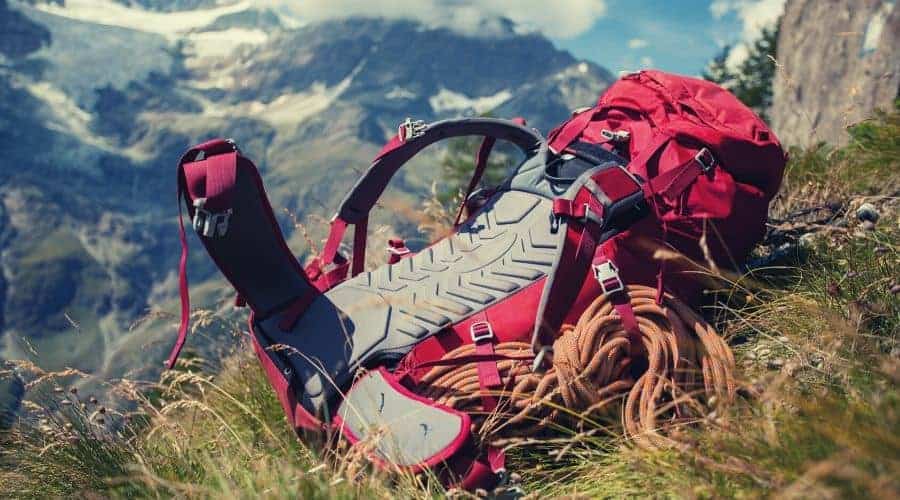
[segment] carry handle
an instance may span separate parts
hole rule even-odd
[[[448,138],[467,136],[483,136],[511,142],[523,151],[526,158],[547,153],[547,144],[543,137],[538,133],[513,121],[490,118],[464,118],[439,121],[417,130],[413,137],[405,137],[402,131],[390,141],[344,199],[341,204],[336,217],[348,224],[355,224],[364,220],[384,191],[392,178],[401,167],[421,150],[432,144]]]

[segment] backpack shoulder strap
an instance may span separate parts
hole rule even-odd
[[[341,203],[336,216],[332,219],[330,234],[323,249],[321,261],[324,267],[335,261],[338,248],[348,225],[355,225],[352,265],[352,274],[356,275],[363,270],[367,223],[369,213],[397,171],[413,157],[428,146],[445,139],[466,136],[479,136],[508,141],[517,146],[528,158],[547,154],[547,146],[543,137],[537,132],[514,121],[490,118],[465,118],[445,120],[429,124],[407,120],[401,125],[398,133],[388,142]]]
[[[527,158],[541,153],[546,154],[546,143],[540,134],[513,121],[490,118],[465,118],[439,121],[432,124],[420,123],[419,128],[406,128],[389,142],[341,203],[337,216],[351,225],[366,216],[385,189],[393,176],[403,165],[427,146],[448,138],[467,136],[480,136],[509,141],[519,147]]]
[[[614,288],[620,288],[621,284],[611,283],[596,251],[600,244],[628,228],[633,222],[647,213],[647,206],[641,181],[626,170],[624,166],[613,164],[606,164],[585,172],[575,181],[567,192],[553,201],[553,215],[558,222],[558,231],[565,231],[562,248],[544,286],[537,313],[532,340],[532,346],[537,356],[535,366],[542,362],[542,354],[550,348],[560,327],[584,285],[580,277],[597,278],[602,291],[612,293]]]

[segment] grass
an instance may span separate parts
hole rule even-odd
[[[765,263],[726,284],[705,312],[732,345],[741,370],[744,397],[726,414],[709,416],[706,425],[679,430],[681,440],[688,444],[683,450],[643,451],[616,437],[581,436],[575,443],[548,442],[511,450],[510,468],[522,476],[522,489],[535,497],[762,497],[900,497],[900,395],[896,389],[900,380],[900,295],[893,290],[900,281],[900,201],[896,187],[900,186],[898,115],[883,114],[853,129],[854,142],[842,150],[822,147],[793,152],[782,192],[773,205],[771,230],[758,255]],[[298,440],[286,427],[280,407],[254,359],[243,353],[212,366],[195,358],[154,384],[107,380],[106,400],[93,402],[90,395],[68,391],[83,375],[72,372],[53,375],[28,366],[18,368],[30,381],[26,410],[17,425],[3,435],[0,456],[0,490],[3,496],[26,497],[87,495],[115,497],[283,497],[328,498],[441,496],[444,492],[429,477],[387,476],[371,469],[354,449]],[[874,203],[881,217],[873,229],[863,229],[854,213],[862,202]],[[800,216],[800,209],[825,207]]]

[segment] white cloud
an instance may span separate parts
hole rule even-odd
[[[654,63],[654,61],[651,57],[645,56],[640,59],[640,66],[643,68],[648,68],[653,67]]]
[[[742,42],[737,44],[732,47],[725,62],[726,65],[729,69],[734,70],[738,68],[742,62],[746,60],[749,56],[749,48],[747,44]]]
[[[629,39],[627,43],[629,49],[639,49],[647,47],[649,45],[648,41],[643,39],[637,38]]]
[[[742,36],[745,41],[753,40],[759,37],[763,28],[773,26],[783,12],[785,0],[713,0],[709,7],[711,13],[714,18],[719,19],[729,14],[734,13],[742,23]]]
[[[542,0],[458,0],[451,1],[435,0],[309,0],[301,3],[291,0],[262,0],[267,4],[286,10],[303,21],[311,22],[353,16],[371,16],[410,19],[431,25],[446,26],[469,33],[478,33],[488,29],[491,21],[501,17],[507,18],[526,30],[539,31],[551,37],[568,38],[581,34],[590,29],[598,19],[606,14],[607,9],[606,0],[569,0],[553,2]]]
[[[774,26],[784,10],[785,0],[713,0],[709,7],[710,12],[714,18],[718,19],[734,13],[742,24],[741,39],[734,44],[729,54],[726,64],[729,68],[737,68],[749,55],[749,44],[760,37],[763,29]]]

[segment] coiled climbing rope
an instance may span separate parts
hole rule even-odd
[[[523,342],[504,342],[495,346],[495,353],[505,358],[497,362],[499,373],[507,385],[496,393],[501,402],[493,412],[484,412],[476,363],[441,364],[430,369],[419,383],[419,392],[429,398],[473,415],[478,434],[486,442],[500,441],[506,438],[533,436],[556,428],[581,429],[592,423],[621,421],[624,433],[642,447],[667,447],[678,444],[665,434],[665,428],[697,419],[708,413],[710,405],[730,402],[735,396],[734,359],[730,348],[706,321],[685,304],[667,293],[657,305],[655,289],[643,286],[629,286],[626,290],[637,320],[642,344],[638,349],[630,349],[628,333],[609,299],[602,295],[588,307],[574,326],[565,325],[553,346],[552,367],[543,373],[535,373],[522,358],[531,353],[531,345]],[[474,355],[474,345],[466,344],[446,354],[444,360]]]

